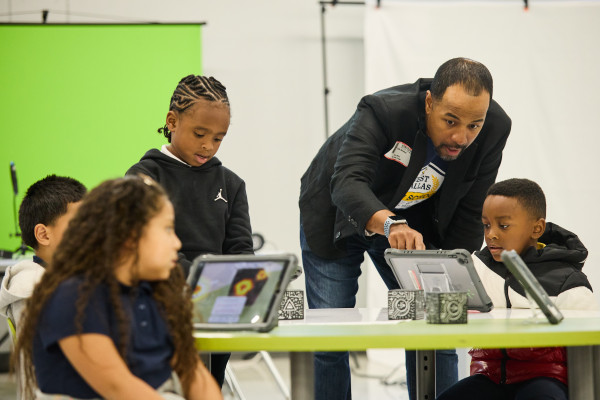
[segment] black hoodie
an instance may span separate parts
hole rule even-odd
[[[583,286],[593,290],[586,276],[582,271],[583,266],[588,254],[587,249],[575,234],[555,224],[548,222],[544,233],[538,241],[547,245],[540,249],[530,247],[524,251],[521,257],[545,290],[549,296],[557,296],[564,291],[574,288]],[[513,277],[502,262],[496,262],[493,258],[487,247],[475,253],[484,263],[487,267],[505,280],[505,294],[509,287],[524,297],[525,292],[514,276]],[[506,295],[507,305],[510,308],[510,301]]]
[[[182,243],[181,251],[189,262],[200,254],[253,254],[250,219],[244,180],[222,165],[218,159],[214,157],[201,166],[189,166],[155,149],[150,149],[141,160],[127,171],[125,175],[146,174],[161,184],[168,194],[175,210],[175,231]]]

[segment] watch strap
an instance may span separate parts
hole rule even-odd
[[[390,231],[391,226],[397,224],[407,224],[407,221],[404,219],[393,219],[389,217],[388,217],[384,223],[384,233],[387,239],[389,237]]]

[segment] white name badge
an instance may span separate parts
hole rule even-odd
[[[412,151],[412,148],[405,143],[397,141],[394,145],[384,156],[389,159],[397,162],[407,167],[409,163]]]

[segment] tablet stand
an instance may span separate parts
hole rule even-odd
[[[529,307],[531,311],[531,318],[530,318],[532,322],[543,322],[539,320],[541,315],[542,316],[545,323],[546,319],[546,318],[543,314],[539,308],[537,308],[537,305],[535,301],[531,296],[528,291],[525,291],[526,297],[528,299]]]
[[[420,277],[421,277],[422,287],[425,292],[447,292],[452,291],[452,286],[449,279],[448,275],[445,273],[433,273],[421,272]]]

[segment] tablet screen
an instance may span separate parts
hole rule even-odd
[[[273,303],[274,296],[279,287],[279,282],[283,277],[286,262],[282,261],[262,260],[254,261],[240,261],[204,262],[198,270],[198,275],[193,289],[192,300],[194,304],[194,323],[225,324],[255,324],[265,322]]]

